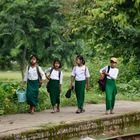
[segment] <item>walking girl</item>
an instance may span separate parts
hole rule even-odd
[[[106,77],[105,94],[106,92],[106,116],[109,112],[110,110],[110,114],[111,114],[115,113],[112,111],[114,111],[115,99],[117,92],[117,90],[115,80],[117,79],[118,73],[119,71],[117,67],[116,69],[117,62],[117,58],[113,57],[112,57],[110,61],[110,66],[107,66],[101,69],[100,72],[100,73],[105,75]]]
[[[61,63],[58,59],[54,60],[53,65],[53,66],[51,69],[50,67],[49,74],[48,76],[46,72],[46,76],[48,80],[49,80],[47,84],[47,91],[49,92],[51,104],[52,105],[52,109],[53,109],[51,113],[61,112],[60,111],[60,93],[61,91],[63,78],[63,74],[61,70]]]
[[[76,113],[80,113],[85,112],[84,107],[83,109],[84,105],[85,93],[85,87],[88,91],[89,87],[89,78],[90,76],[89,71],[87,67],[86,65],[85,67],[85,61],[83,57],[83,56],[78,55],[76,58],[76,65],[73,69],[72,72],[71,81],[70,88],[72,89],[74,81],[75,83],[75,91],[77,100],[77,104],[78,108],[76,112]]]
[[[39,88],[41,85],[43,81],[44,80],[46,79],[45,74],[41,68],[41,67],[37,65],[37,61],[38,59],[36,55],[31,55],[30,60],[30,64],[31,65],[27,66],[24,78],[24,82],[27,83],[27,103],[28,103],[30,107],[29,108],[29,113],[33,114],[35,111],[35,107],[37,106],[38,100]]]

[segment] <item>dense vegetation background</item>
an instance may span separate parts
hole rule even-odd
[[[50,0],[1,0],[0,5],[0,70],[5,71],[10,70],[21,71],[23,77],[24,70],[28,62],[30,54],[35,53],[39,56],[39,63],[42,67],[46,67],[51,64],[54,58],[59,58],[63,64],[63,70],[69,72],[72,67],[74,58],[77,54],[81,54],[85,57],[87,66],[89,67],[91,75],[91,89],[87,95],[86,101],[92,103],[103,101],[104,96],[99,92],[97,81],[99,77],[99,69],[105,65],[109,65],[109,60],[111,56],[116,56],[119,61],[118,65],[119,69],[119,77],[117,81],[118,87],[118,99],[133,99],[137,100],[140,99],[140,60],[140,0]],[[8,72],[6,78],[1,78],[0,91],[0,97],[1,107],[4,113],[8,113],[19,112],[18,107],[22,107],[16,101],[15,91],[19,84],[22,78],[16,78],[11,80],[7,80],[10,75]],[[71,100],[65,100],[64,94],[68,87],[70,74],[66,73],[64,88],[62,96],[62,105],[75,105],[75,100],[74,96]],[[40,98],[39,110],[41,110],[48,106],[49,99],[46,95],[46,91],[42,87]],[[23,110],[26,110],[26,104],[23,105]],[[3,74],[1,71],[1,77]]]

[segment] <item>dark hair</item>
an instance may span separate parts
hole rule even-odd
[[[77,55],[76,59],[77,59],[81,60],[83,65],[85,64],[85,60],[84,60],[83,56],[79,55]]]
[[[62,65],[59,59],[55,59],[53,62],[53,67],[55,67],[55,63],[58,62],[60,66],[58,67],[61,68],[62,66]]]
[[[32,54],[30,57],[30,61],[34,56],[38,62],[38,58],[36,54]]]

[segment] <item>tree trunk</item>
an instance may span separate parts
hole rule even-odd
[[[28,48],[24,47],[23,54],[21,59],[20,68],[22,77],[22,81],[23,81],[25,68],[26,68],[26,55],[27,49]]]

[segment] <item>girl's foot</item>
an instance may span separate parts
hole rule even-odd
[[[76,111],[76,115],[77,114],[81,113],[81,109],[79,109]]]
[[[35,110],[35,107],[32,107],[30,113],[33,114],[34,114]]]
[[[85,111],[85,109],[81,109],[81,113],[84,113]]]
[[[28,113],[31,113],[32,109],[32,106],[30,106]]]
[[[50,113],[56,113],[55,108],[55,106],[52,106],[52,112]]]
[[[55,113],[57,112],[53,109],[51,113]]]
[[[34,111],[31,111],[30,114],[34,114]]]
[[[113,109],[112,111],[111,109],[110,114],[114,114]]]
[[[56,112],[60,112],[60,108],[58,103],[57,106]]]
[[[56,112],[60,112],[60,108],[59,110],[57,107]]]

